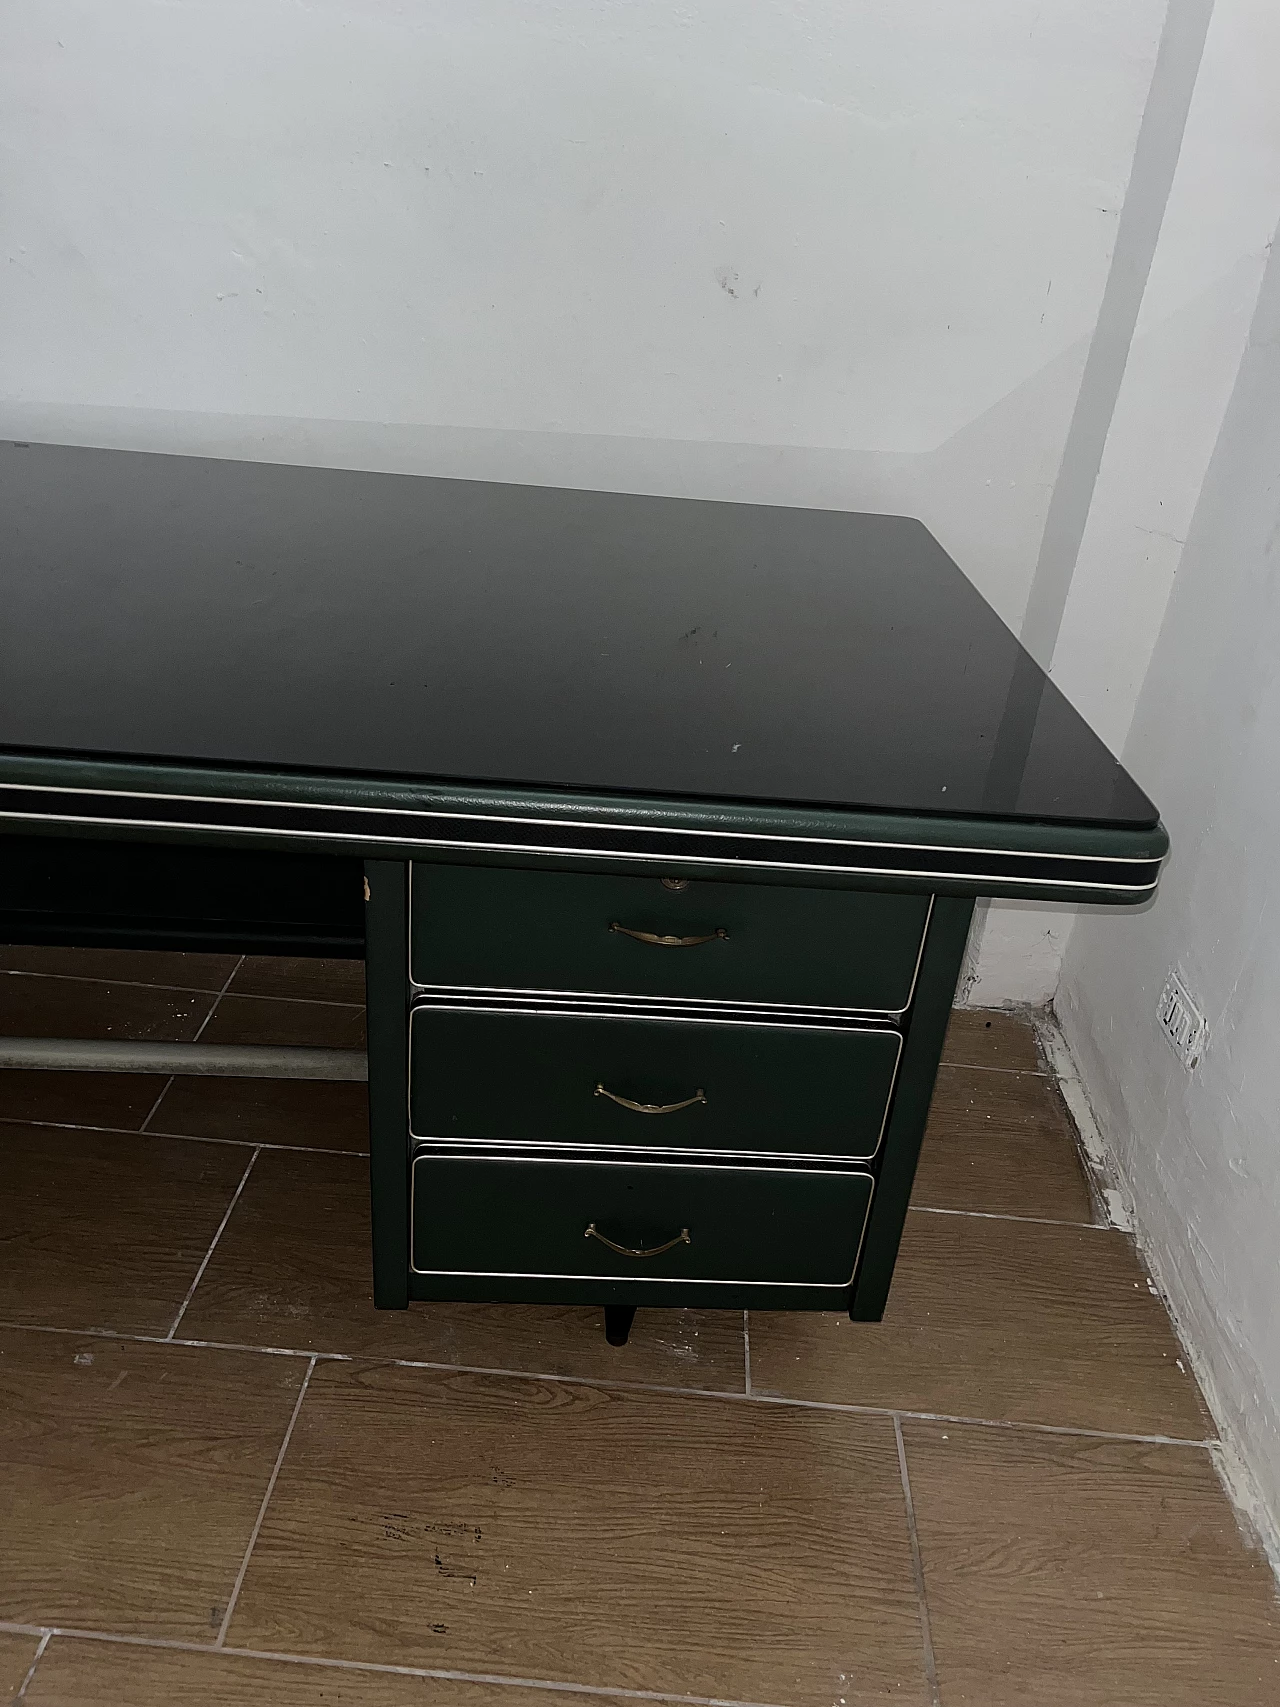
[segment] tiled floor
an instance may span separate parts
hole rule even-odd
[[[593,1310],[443,1305],[379,1314],[370,1305],[362,1087],[0,1072],[0,1699],[56,1707],[565,1707],[593,1696],[816,1707],[1273,1707],[1280,1699],[1280,1608],[1267,1566],[1242,1535],[1214,1472],[1211,1423],[1129,1239],[1099,1223],[1067,1118],[1026,1026],[1008,1016],[959,1015],[953,1025],[889,1311],[882,1326],[817,1315],[642,1311],[627,1348],[609,1348]],[[0,950],[0,1032],[359,1044],[363,1025],[359,967],[195,956]]]

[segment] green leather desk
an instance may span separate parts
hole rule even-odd
[[[1167,841],[1154,808],[923,527],[913,520],[52,447],[0,446],[5,615],[0,648],[0,938],[366,955],[374,1286],[384,1308],[427,1299],[584,1301],[604,1305],[616,1340],[645,1303],[883,1312],[975,896],[1137,904],[1153,895]]]

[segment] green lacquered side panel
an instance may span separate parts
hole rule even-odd
[[[877,1149],[902,1043],[897,1032],[551,1013],[506,1013],[425,1006],[414,1009],[411,1025],[411,1130],[419,1138],[651,1149],[699,1150],[867,1158]],[[613,1099],[670,1109],[670,1113],[642,1113]]]
[[[893,1105],[878,1170],[875,1205],[868,1223],[866,1240],[850,1314],[857,1320],[879,1320],[883,1315],[903,1230],[941,1052],[962,964],[972,916],[972,901],[939,898],[935,904],[921,965],[915,1003],[906,1024],[905,1043]]]
[[[929,896],[696,881],[674,890],[655,877],[591,875],[581,872],[417,863],[412,876],[412,976],[419,985],[808,1005],[893,1013],[909,1003],[929,905]],[[683,946],[663,946],[635,939],[628,931],[678,938],[710,938]]]
[[[405,1308],[409,1297],[409,1161],[407,1086],[408,1072],[407,865],[392,861],[371,861],[366,864],[366,960],[370,1133],[370,1173],[375,1304],[381,1308]]]
[[[465,1157],[430,1152],[417,1155],[413,1171],[413,1267],[429,1273],[662,1282],[673,1280],[847,1288],[854,1270],[873,1182],[866,1173]],[[677,1241],[659,1255],[624,1255],[585,1230],[590,1227],[618,1246],[649,1251]]]

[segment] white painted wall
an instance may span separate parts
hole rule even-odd
[[[1078,543],[1065,566],[1069,583],[1060,631],[1051,649],[1051,671],[1058,684],[1115,751],[1122,750],[1245,344],[1272,232],[1280,215],[1280,112],[1274,76],[1280,61],[1280,9],[1270,0],[1216,0],[1200,57],[1181,146],[1171,137],[1176,166],[1105,440],[1105,448]],[[969,996],[975,1005],[1048,1001],[1056,988],[1062,955],[1076,915],[1075,909],[995,906],[986,917]],[[1208,0],[1187,0],[1188,22],[1208,9]]]
[[[1280,838],[1280,255],[1272,238],[1280,217],[1280,111],[1273,88],[1280,57],[1280,12],[1266,0],[1218,0],[1172,196],[1078,562],[1054,672],[1158,801],[1172,836],[1173,852],[1155,904],[1128,922],[1081,917],[1070,934],[1056,1007],[1133,1202],[1140,1234],[1199,1360],[1219,1417],[1236,1441],[1280,1535]],[[1169,969],[1177,969],[1209,1018],[1209,1046],[1193,1075],[1186,1072],[1156,1030],[1156,1002]]]
[[[1116,752],[1122,750],[1248,335],[1273,232],[1280,217],[1280,106],[1275,85],[1280,59],[1280,8],[1270,0],[1216,0],[1176,171],[1081,544],[1052,664],[1053,677]]]
[[[1165,0],[769,0],[568,0],[544,6],[489,0],[32,0],[0,12],[0,133],[7,201],[0,293],[0,430],[70,439],[651,489],[912,511],[923,515],[1009,621],[1018,620],[1107,271]]]
[[[1107,1134],[1119,1159],[1153,1263],[1201,1357],[1220,1412],[1239,1442],[1280,1530],[1280,859],[1280,297],[1280,250],[1273,249],[1240,372],[1191,528],[1124,754],[1160,799],[1175,849],[1155,905],[1129,929],[1082,919],[1072,936],[1056,1005]],[[1156,1032],[1155,1003],[1170,967],[1177,967],[1209,1019],[1209,1043],[1198,1068],[1189,1075]]]

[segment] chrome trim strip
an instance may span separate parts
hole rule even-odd
[[[961,858],[1004,860],[1024,865],[1066,860],[1086,867],[1135,866],[1155,871],[1149,882],[1135,883],[1054,876],[1051,871],[1029,876],[976,869],[965,871],[752,857],[749,852],[725,856],[686,851],[683,856],[691,864],[719,869],[797,872],[836,876],[964,883],[980,888],[993,886],[1048,887],[1081,892],[1110,891],[1138,897],[1155,892],[1162,862],[1160,857],[1066,853],[780,835],[770,832],[694,829],[665,825],[606,824],[508,816],[441,812],[419,808],[373,807],[324,802],[280,802],[95,789],[0,781],[0,790],[133,801],[168,800],[270,811],[325,812],[338,815],[369,814],[460,823],[551,825],[583,832],[656,838],[697,837],[748,844],[769,843],[792,849],[837,847],[910,851],[925,857],[951,853]],[[93,827],[281,838],[313,842],[340,841],[367,847],[440,849],[448,851],[597,860],[650,862],[682,854],[606,845],[578,846],[363,832],[344,827],[335,830],[155,817],[122,817],[0,808],[0,818],[27,823],[59,823]]]
[[[913,1003],[916,992],[926,944],[932,920],[936,897],[930,894],[919,942],[915,964],[912,973],[907,999],[902,1008],[895,1010],[891,1010],[893,1017],[898,1018],[909,1010]]]
[[[410,1223],[410,1273],[420,1275],[453,1278],[546,1280],[591,1283],[615,1283],[645,1285],[742,1286],[842,1291],[854,1284],[875,1194],[875,1177],[861,1170],[804,1169],[804,1177],[853,1178],[867,1180],[871,1186],[848,1281],[831,1282],[686,1278],[678,1276],[656,1277],[617,1275],[538,1273],[512,1271],[422,1269],[414,1262],[414,1203],[418,1162],[431,1160],[432,1151],[415,1154],[411,1160]],[[606,1160],[565,1163],[554,1157],[530,1157],[526,1160],[581,1167],[627,1166],[632,1167],[658,1166],[673,1172],[667,1164],[632,1161],[617,1163]],[[695,1171],[746,1174],[781,1173],[791,1175],[798,1170],[775,1168],[716,1168]],[[482,1166],[498,1161],[510,1168],[509,1158],[470,1157]]]
[[[903,1034],[887,1027],[826,1026],[819,1025],[763,1027],[756,1021],[741,1019],[721,1020],[707,1016],[656,1016],[649,1023],[721,1024],[777,1030],[827,1031],[844,1036],[892,1037],[897,1044],[884,1107],[873,1147],[863,1154],[818,1153],[730,1148],[614,1144],[606,1139],[580,1144],[554,1140],[496,1139],[480,1136],[449,1138],[413,1130],[414,1022],[417,1015],[438,1012],[473,1014],[508,1014],[516,1017],[634,1021],[638,1016],[622,1012],[603,1014],[593,1010],[578,1012],[530,1007],[423,1002],[411,1007],[409,1018],[408,1063],[408,1130],[411,1141],[451,1146],[519,1148],[551,1153],[557,1150],[585,1151],[620,1150],[642,1154],[662,1154],[695,1158],[709,1155],[752,1157],[777,1160],[832,1162],[871,1162],[877,1157],[883,1144],[897,1086],[904,1045]]]
[[[696,865],[739,870],[780,871],[850,877],[915,880],[936,883],[961,882],[983,890],[1009,886],[1051,888],[1085,894],[1097,891],[1118,892],[1138,897],[1155,894],[1158,877],[1146,883],[1132,884],[985,872],[957,872],[850,865],[832,865],[695,856]],[[359,836],[347,833],[329,839],[310,831],[144,820],[91,818],[0,811],[0,817],[23,823],[50,822],[142,830],[175,830],[295,839],[312,843],[332,839],[373,848],[400,848],[407,845],[405,837]],[[437,840],[413,842],[412,847],[476,853],[506,853],[572,859],[652,861],[663,856],[610,849],[582,849]]]
[[[242,796],[210,795],[8,781],[0,778],[0,788],[44,793],[93,795],[113,799],[180,801],[306,811],[336,811],[346,813],[392,813],[400,816],[471,822],[513,823],[543,826],[591,829],[603,822],[605,827],[622,831],[684,835],[705,835],[729,839],[740,835],[755,840],[814,843],[821,845],[920,849],[934,848],[938,851],[1000,854],[1011,850],[924,843],[871,841],[865,839],[791,835],[755,830],[721,830],[662,825],[610,824],[602,820],[542,817],[508,814],[450,811],[434,808],[387,805],[363,805],[343,802],[280,800]],[[1031,857],[1065,859],[1104,857],[1109,863],[1148,863],[1154,856],[1101,856],[1046,852]]]

